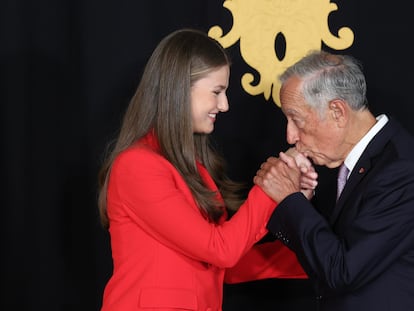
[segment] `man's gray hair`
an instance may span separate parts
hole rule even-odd
[[[325,51],[311,51],[311,52],[286,70],[279,78],[282,84],[292,76],[296,76],[302,80],[302,93],[307,103],[315,109],[322,112],[330,101],[336,99],[341,99],[347,102],[351,109],[355,110],[359,110],[367,108],[366,88],[366,82],[360,62],[353,57],[348,55],[338,55],[329,53]]]

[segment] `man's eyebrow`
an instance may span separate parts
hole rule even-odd
[[[296,109],[291,109],[287,108],[289,109],[281,109],[283,110],[285,114],[294,115],[298,115],[298,111],[294,110]]]

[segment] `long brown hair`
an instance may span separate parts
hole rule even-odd
[[[190,96],[192,85],[208,73],[222,66],[230,66],[230,61],[223,47],[216,41],[203,32],[193,29],[181,29],[170,34],[161,40],[148,61],[137,89],[125,113],[119,135],[105,161],[99,173],[99,196],[98,200],[101,222],[104,227],[108,227],[107,208],[107,185],[113,161],[120,153],[153,129],[158,140],[162,155],[171,162],[184,178],[203,213],[212,221],[216,222],[223,213],[214,193],[203,182],[196,166],[196,159],[205,166],[218,186],[220,192],[224,199],[226,208],[234,211],[240,206],[241,200],[238,195],[241,187],[227,178],[225,174],[224,162],[220,155],[213,149],[208,135],[193,133]]]

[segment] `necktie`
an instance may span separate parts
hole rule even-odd
[[[348,172],[349,174],[349,169],[344,165],[346,164],[342,164],[339,169],[338,177],[337,182],[337,201],[345,185],[347,178]]]

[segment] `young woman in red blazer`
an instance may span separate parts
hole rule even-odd
[[[99,205],[102,223],[109,228],[113,261],[113,274],[105,288],[102,311],[155,310],[221,310],[223,282],[226,267],[233,267],[247,251],[267,233],[265,226],[276,205],[258,186],[253,187],[245,201],[241,202],[237,195],[239,187],[224,175],[223,161],[211,147],[208,140],[218,114],[229,109],[226,93],[230,71],[229,59],[221,45],[201,31],[184,29],[170,34],[159,43],[146,66],[139,86],[126,112],[118,138],[101,171]],[[293,272],[302,271],[294,256],[288,256],[286,260],[295,262]],[[238,210],[229,220],[228,210]],[[276,276],[279,268],[275,265],[274,270]]]

